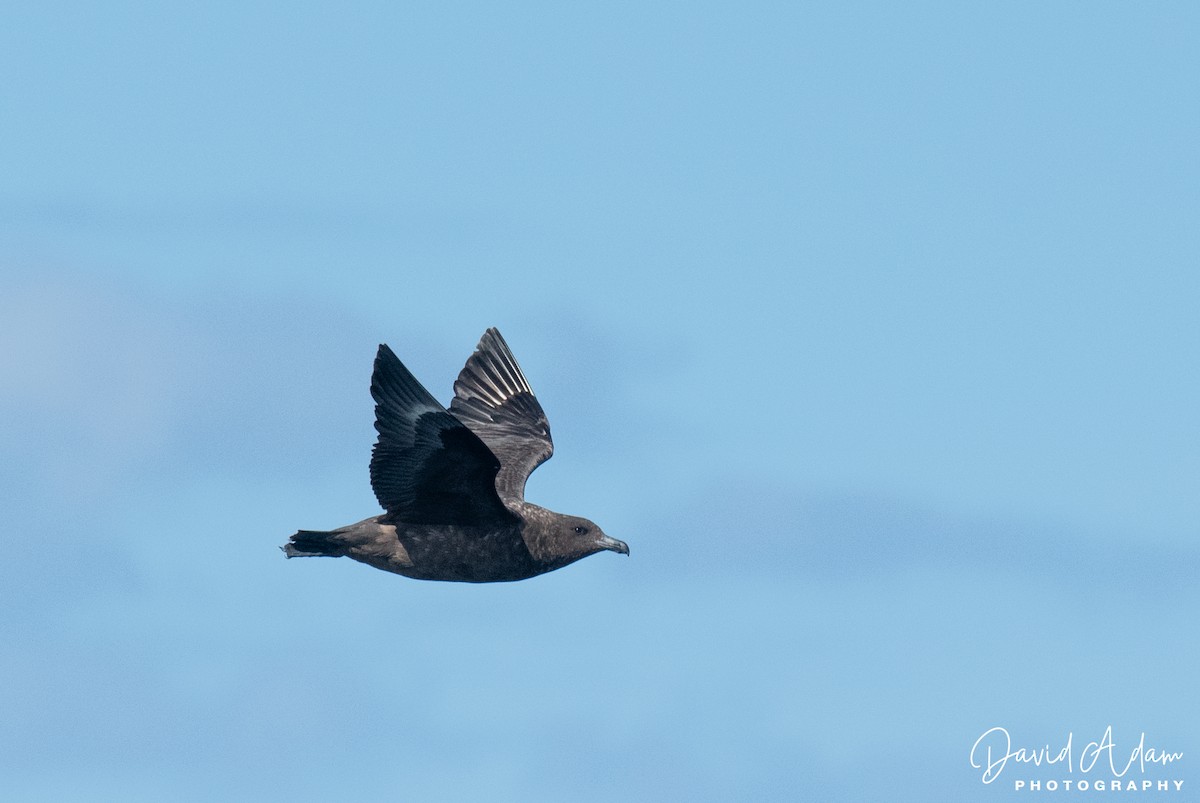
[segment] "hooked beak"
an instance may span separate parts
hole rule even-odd
[[[629,546],[624,542],[606,535],[602,535],[595,543],[603,549],[614,551],[625,555],[629,555]]]

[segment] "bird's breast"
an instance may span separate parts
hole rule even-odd
[[[493,582],[524,579],[544,571],[528,551],[517,527],[488,528],[459,525],[414,525],[396,524],[397,538],[413,564],[403,574],[420,579],[467,582]]]

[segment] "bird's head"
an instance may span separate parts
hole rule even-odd
[[[604,533],[598,525],[585,518],[570,516],[562,516],[561,531],[557,534],[560,541],[573,547],[573,552],[582,552],[581,557],[605,550],[611,550],[625,555],[629,555],[629,549],[627,544]]]
[[[555,513],[529,505],[524,535],[527,546],[534,557],[552,568],[558,568],[598,552],[608,550],[628,555],[629,551],[627,544],[604,533],[598,525],[585,518]]]

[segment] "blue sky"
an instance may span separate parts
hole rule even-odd
[[[1025,747],[1096,741],[1110,724],[1121,753],[1139,740],[1186,756],[1145,776],[1195,782],[1200,546],[1200,294],[1198,13],[1191,5],[551,4],[393,6],[65,4],[10,8],[0,29],[0,490],[0,785],[20,800],[507,800],[1020,799],[1014,779],[1094,776],[1015,767],[986,787],[967,759],[976,737],[1001,724]],[[377,513],[365,470],[373,435],[368,382],[375,345],[386,341],[441,401],[484,328],[503,331],[551,418],[557,454],[530,479],[531,500],[592,519],[632,546],[523,583],[480,586],[413,582],[346,561],[285,561],[276,548],[297,528],[335,527]]]

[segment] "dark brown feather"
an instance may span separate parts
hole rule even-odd
[[[454,384],[455,396],[450,405],[450,412],[479,436],[501,463],[496,482],[501,501],[511,508],[523,501],[526,481],[534,469],[553,455],[553,446],[548,421],[528,382],[503,338],[495,328],[488,328]]]
[[[389,521],[419,524],[456,524],[485,526],[511,523],[516,519],[500,501],[494,485],[500,462],[482,440],[442,407],[412,375],[387,345],[379,346],[370,390],[376,402],[376,428],[379,434],[370,463],[371,485]]]

